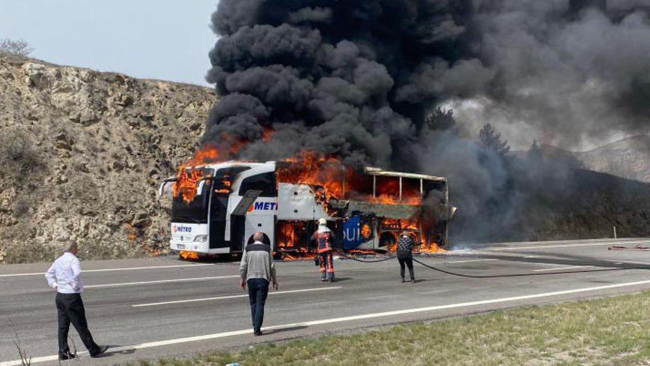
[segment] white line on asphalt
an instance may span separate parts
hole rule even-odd
[[[619,265],[624,264],[631,264],[646,265],[650,265],[650,262],[645,262],[629,261],[625,261],[623,262],[616,262],[615,264]]]
[[[477,306],[518,301],[589,292],[596,291],[620,288],[637,286],[650,284],[650,280],[617,284],[603,286],[584,288],[554,292],[478,301],[420,308],[402,310],[387,312],[366,314],[339,318],[334,318],[274,326],[264,328],[264,330],[273,330],[290,329],[298,327],[305,327],[336,323],[379,318],[443,310]],[[135,345],[111,348],[108,353],[121,352],[195,342],[249,334],[254,331],[251,329],[241,330],[198,336],[145,343]],[[31,364],[58,360],[57,354],[52,356],[36,357],[31,359]],[[13,361],[0,362],[0,366],[21,366],[21,360],[15,360]],[[79,355],[84,355],[88,352],[80,352]]]
[[[496,261],[499,259],[479,259],[475,260],[471,260],[457,261],[451,261],[443,262],[444,264],[448,264],[467,263],[475,262],[492,261]]]
[[[552,268],[538,269],[533,271],[536,272],[553,271],[557,271],[573,269],[589,268],[594,266],[569,266],[567,267],[560,267]]]
[[[152,281],[140,282],[120,283],[112,284],[106,284],[85,286],[84,289],[98,288],[102,288],[119,287],[126,286],[147,285],[151,284],[172,283],[184,282],[203,281],[213,280],[220,279],[239,278],[239,275],[232,275],[228,276],[220,276],[210,277],[190,278],[183,279],[163,280]]]
[[[160,269],[179,268],[190,267],[194,267],[213,266],[213,264],[202,263],[196,263],[198,264],[176,265],[160,266],[138,267],[117,268],[97,269],[86,270],[82,270],[82,273],[103,272],[126,271],[134,271],[143,270]],[[44,270],[43,272],[33,273],[4,274],[0,274],[0,278],[7,277],[13,277],[34,276],[39,275],[43,276],[45,272]]]
[[[643,241],[627,242],[612,242],[600,243],[578,244],[550,245],[542,245],[522,247],[493,248],[481,248],[482,250],[493,251],[515,251],[520,250],[541,249],[564,248],[582,247],[599,246],[609,246],[619,244],[623,244],[627,245],[634,244],[640,244],[649,243],[648,239]]]
[[[143,304],[132,305],[132,307],[149,307],[154,306],[174,304],[187,303],[197,302],[212,301],[229,299],[240,298],[246,298],[250,295],[246,294],[241,295],[235,295],[216,297],[194,299],[163,302]],[[276,295],[298,293],[308,292],[325,291],[337,289],[341,289],[343,287],[328,287],[324,288],[317,288],[307,289],[293,290],[283,291],[269,292],[269,295]]]

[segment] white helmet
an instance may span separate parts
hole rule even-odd
[[[320,218],[318,221],[319,225],[323,225],[323,226],[327,225],[327,220],[324,218]]]

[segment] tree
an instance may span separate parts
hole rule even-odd
[[[454,113],[452,109],[446,110],[440,107],[436,107],[433,111],[429,113],[425,120],[426,125],[432,130],[444,131],[453,129],[456,125],[456,121],[453,115]]]
[[[527,154],[527,158],[532,161],[540,161],[542,158],[542,153],[536,139],[535,139],[532,144]]]
[[[10,39],[6,38],[0,41],[0,52],[4,52],[24,57],[28,57],[33,51],[33,47],[32,49],[27,42],[21,39],[15,40]]]
[[[510,150],[510,148],[507,143],[507,140],[501,141],[501,134],[497,132],[495,128],[489,123],[486,123],[480,132],[480,142],[486,149],[494,151],[500,155],[504,156],[508,154]]]

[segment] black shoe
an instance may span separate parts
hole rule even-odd
[[[329,280],[330,283],[336,282],[336,279],[333,277],[332,276]]]
[[[109,346],[99,346],[99,350],[97,352],[89,354],[91,358],[96,358],[103,354],[108,350]]]
[[[254,336],[261,336],[263,335],[262,331],[254,331]]]
[[[322,282],[326,282],[327,280],[327,278],[326,277],[322,277],[321,280]]]
[[[402,283],[405,283],[406,281],[403,277],[401,280]]]
[[[416,282],[417,281],[413,278],[412,277],[411,282],[415,284]]]
[[[71,353],[67,353],[65,354],[60,354],[59,356],[59,360],[66,360],[75,359],[76,357],[76,355]]]

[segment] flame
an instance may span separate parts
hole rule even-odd
[[[318,202],[327,203],[332,199],[346,199],[383,204],[400,205],[422,205],[422,198],[419,186],[415,186],[407,180],[402,181],[402,197],[399,197],[400,185],[399,177],[378,177],[375,196],[372,191],[372,182],[368,182],[369,176],[361,174],[346,166],[338,159],[322,155],[314,152],[302,151],[296,157],[286,160],[287,164],[278,169],[278,182],[310,185],[315,194]]]
[[[270,128],[264,127],[263,130],[262,139],[264,142],[268,142],[275,134],[276,131]]]
[[[199,258],[199,256],[197,252],[183,251],[182,250],[179,254],[180,257],[185,260],[198,260]]]
[[[432,254],[445,253],[449,251],[445,249],[440,246],[437,243],[433,242],[422,246],[419,251],[420,254]]]
[[[235,139],[226,135],[222,135],[220,146],[212,145],[204,145],[200,150],[196,151],[191,159],[179,167],[177,173],[177,179],[173,186],[173,196],[177,197],[182,194],[183,201],[187,203],[192,202],[196,196],[198,183],[205,178],[204,173],[201,167],[207,164],[226,161],[236,156],[238,153],[248,142],[240,139]],[[230,193],[228,192],[217,192],[220,193]]]

